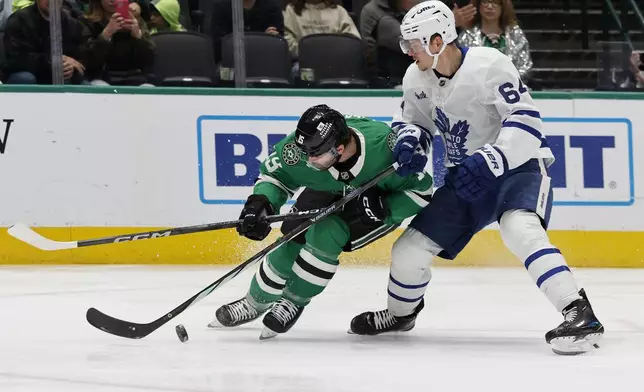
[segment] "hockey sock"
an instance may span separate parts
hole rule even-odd
[[[298,305],[303,306],[307,305],[313,297],[321,293],[325,288],[333,277],[338,267],[339,263],[336,257],[326,255],[307,244],[302,248],[293,265],[293,275],[287,282],[284,292],[284,296]]]
[[[396,241],[392,250],[392,259],[388,287],[388,310],[394,315],[400,317],[412,315],[422,300],[431,278],[431,263],[434,256],[440,252],[440,247],[419,231],[409,227]]]
[[[251,282],[247,297],[255,303],[262,304],[268,304],[277,301],[281,296],[287,280],[293,274],[292,269],[294,260],[298,253],[302,245],[292,241],[285,244],[266,257],[262,262]]]
[[[292,273],[286,284],[283,296],[300,306],[308,304],[313,297],[321,293],[335,274],[339,264],[338,258],[350,237],[350,231],[348,226],[339,216],[331,215],[312,226],[305,235],[306,242],[295,258],[295,262],[292,267]]]
[[[513,210],[504,213],[500,221],[501,233],[504,242],[511,252],[522,261],[529,274],[538,287],[546,296],[556,309],[560,312],[573,301],[581,298],[578,293],[578,289],[573,276],[560,250],[551,244],[546,232],[536,214],[525,210]]]

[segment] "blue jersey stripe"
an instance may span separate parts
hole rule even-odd
[[[538,111],[530,110],[518,110],[514,112],[513,111],[512,115],[524,115],[539,119],[541,118],[540,114]]]
[[[511,127],[520,129],[526,131],[540,140],[542,140],[542,136],[540,132],[534,128],[523,123],[515,121],[504,121],[502,127],[503,128],[509,128]]]

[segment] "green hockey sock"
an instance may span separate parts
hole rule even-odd
[[[319,294],[323,291],[334,275],[338,267],[339,263],[337,256],[325,255],[306,244],[301,250],[297,257],[293,266],[293,275],[286,283],[283,296],[301,306],[307,305],[313,297]]]
[[[302,245],[292,241],[285,244],[267,256],[262,262],[252,280],[247,297],[257,304],[269,304],[276,301],[282,296],[282,292],[287,280],[293,273],[292,269],[293,263]]]

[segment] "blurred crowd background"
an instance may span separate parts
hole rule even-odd
[[[64,84],[150,86],[235,87],[235,60],[245,63],[245,86],[266,88],[399,88],[405,71],[412,60],[399,49],[400,23],[403,16],[418,0],[23,0],[0,0],[1,82],[7,84],[52,84],[52,42],[62,48],[62,79]],[[644,20],[641,0],[444,0],[454,11],[461,46],[492,46],[511,58],[528,86],[533,90],[644,90]],[[55,1],[60,13],[60,28],[55,38],[50,35],[50,7]],[[243,25],[243,52],[234,34],[233,28]]]

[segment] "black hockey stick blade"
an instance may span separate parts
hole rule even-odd
[[[39,234],[24,224],[18,223],[8,228],[8,232],[11,236],[31,245],[41,250],[51,251],[117,243],[159,238],[202,232],[211,231],[236,227],[240,220],[229,221],[190,226],[172,228],[160,230],[130,234],[125,234],[109,237],[76,241],[57,241],[49,239]],[[265,218],[271,223],[299,219],[308,218],[320,213],[322,209],[310,210],[269,216]]]
[[[127,322],[125,323],[121,320],[117,319],[105,314],[94,308],[87,309],[86,317],[87,321],[93,326],[104,331],[115,335],[133,339],[140,339],[146,336],[156,329],[155,323],[143,324]]]
[[[89,324],[105,332],[121,337],[133,339],[141,339],[153,332],[208,295],[212,292],[255,264],[277,248],[306,230],[315,223],[338,210],[351,200],[357,197],[367,189],[377,184],[380,180],[394,172],[399,165],[395,164],[381,172],[372,179],[358,187],[326,208],[321,209],[320,213],[309,218],[287,234],[283,236],[214,282],[171,311],[151,323],[143,324],[135,323],[115,318],[105,314],[94,308],[87,309],[86,317]]]

